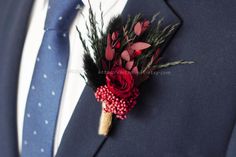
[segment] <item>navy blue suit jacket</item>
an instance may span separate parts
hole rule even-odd
[[[124,17],[130,14],[142,13],[148,17],[160,11],[165,20],[165,24],[172,23],[181,23],[178,30],[164,50],[163,57],[170,61],[180,59],[193,60],[197,63],[192,65],[172,67],[163,71],[167,75],[156,75],[143,85],[140,91],[141,95],[137,105],[125,121],[115,121],[109,137],[98,136],[97,131],[101,106],[95,99],[93,92],[90,87],[86,87],[79,101],[65,132],[56,157],[173,157],[236,157],[236,69],[236,0],[225,1],[219,0],[168,0],[129,0],[123,12]],[[0,0],[0,157],[19,157],[16,122],[17,88],[20,62],[30,13],[34,0]]]

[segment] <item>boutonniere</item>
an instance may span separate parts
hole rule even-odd
[[[107,136],[111,127],[113,117],[123,120],[127,118],[127,114],[134,108],[137,102],[137,98],[142,95],[139,90],[139,85],[145,81],[155,72],[161,68],[164,68],[180,64],[192,64],[192,61],[185,61],[181,60],[163,64],[160,64],[161,56],[160,51],[168,38],[174,31],[177,25],[171,25],[164,27],[162,25],[162,19],[157,20],[158,14],[154,15],[151,19],[147,19],[143,18],[142,13],[132,17],[130,16],[125,20],[120,16],[114,17],[110,22],[104,33],[103,28],[103,14],[101,10],[101,25],[99,25],[90,6],[89,13],[89,21],[86,25],[88,32],[87,36],[91,46],[88,46],[87,42],[84,39],[81,32],[77,29],[85,52],[83,57],[84,65],[84,75],[82,75],[86,80],[86,81],[94,90],[97,101],[101,103],[102,109],[98,131],[99,135]]]

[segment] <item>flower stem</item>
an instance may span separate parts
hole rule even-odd
[[[105,103],[104,101],[102,104],[102,110],[101,114],[99,127],[98,134],[100,135],[107,136],[110,130],[112,122],[112,113],[104,111]]]

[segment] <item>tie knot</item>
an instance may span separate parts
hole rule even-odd
[[[45,30],[51,30],[49,29],[58,30],[68,30],[70,26],[78,11],[83,7],[83,3],[82,0],[50,0],[49,3],[45,25]]]

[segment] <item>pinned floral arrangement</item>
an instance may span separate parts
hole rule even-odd
[[[113,115],[117,118],[123,120],[127,118],[127,114],[134,108],[137,102],[137,99],[140,94],[139,85],[150,77],[150,74],[162,68],[180,64],[192,64],[192,61],[176,61],[164,64],[160,64],[161,54],[161,49],[168,39],[173,33],[177,25],[170,25],[163,28],[162,23],[162,19],[156,20],[158,14],[154,15],[150,20],[145,18],[140,14],[133,17],[129,16],[127,20],[125,20],[120,16],[114,17],[110,22],[105,32],[103,32],[103,14],[101,10],[101,24],[99,27],[90,5],[89,16],[89,26],[87,23],[86,26],[88,31],[87,35],[90,41],[91,48],[89,48],[80,31],[77,29],[85,52],[84,55],[84,67],[85,75],[84,77],[89,85],[94,89],[96,98],[102,105],[102,110],[99,129],[98,133],[101,135],[107,136],[111,127]]]

